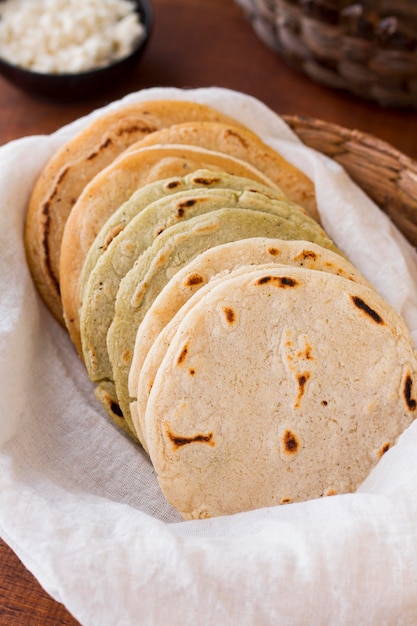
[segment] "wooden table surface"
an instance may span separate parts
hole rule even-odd
[[[347,94],[326,89],[290,68],[258,39],[233,0],[153,0],[154,14],[154,28],[151,40],[145,53],[135,72],[126,83],[103,99],[72,104],[59,104],[38,100],[23,93],[0,78],[0,144],[27,135],[49,133],[93,109],[132,91],[153,86],[201,87],[210,86],[226,87],[254,95],[279,114],[303,114],[364,131],[379,137],[411,157],[417,159],[417,111],[384,109],[376,104],[360,100]],[[73,625],[78,624],[65,608],[49,597],[6,544],[0,541],[0,626],[24,626]]]

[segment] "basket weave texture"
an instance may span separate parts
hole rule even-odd
[[[314,118],[283,115],[284,119],[305,144],[325,154],[340,163],[354,180],[392,220],[413,246],[417,247],[417,162],[400,152],[389,144],[363,132],[352,130]]]
[[[251,23],[258,36],[271,48],[277,52],[293,66],[302,71],[315,81],[330,87],[343,89],[361,97],[376,101],[385,106],[417,108],[417,0],[368,0],[353,3],[349,0],[235,0]]]

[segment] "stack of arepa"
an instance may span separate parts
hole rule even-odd
[[[185,101],[160,100],[131,105],[98,117],[53,156],[36,183],[28,209],[25,238],[28,262],[38,290],[54,316],[65,325],[108,416],[149,454],[165,497],[187,519],[207,517],[354,491],[415,416],[417,361],[410,334],[403,320],[341,252],[320,225],[312,182],[249,129],[208,106]]]

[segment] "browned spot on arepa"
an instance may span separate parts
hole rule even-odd
[[[235,323],[236,319],[236,313],[234,309],[230,307],[224,307],[223,310],[224,314],[227,324],[231,326]]]
[[[256,284],[263,285],[270,284],[280,288],[295,287],[300,283],[297,280],[291,277],[287,276],[265,276],[258,279]]]
[[[200,285],[204,282],[204,278],[200,275],[202,274],[194,273],[187,277],[187,278],[184,284],[188,287],[196,285]]]
[[[280,255],[280,250],[277,248],[272,246],[268,248],[268,252],[271,256],[275,257]]]
[[[185,345],[181,350],[178,356],[177,360],[177,364],[180,365],[183,363],[187,355],[188,351],[188,345]]]
[[[318,257],[317,253],[312,250],[307,249],[303,249],[295,258],[295,260],[311,260],[315,261]]]
[[[359,296],[351,296],[352,301],[357,308],[362,311],[371,319],[376,323],[381,325],[385,324],[383,318]]]
[[[299,408],[300,406],[301,400],[305,392],[305,390],[307,383],[311,376],[309,372],[307,371],[304,372],[297,375],[298,391],[296,400],[295,404],[295,408]]]
[[[172,442],[175,448],[180,448],[183,446],[195,443],[200,443],[208,445],[212,447],[215,445],[213,433],[203,434],[200,433],[195,435],[189,436],[174,434],[171,430],[168,424],[166,424],[166,431],[169,438]]]
[[[284,453],[288,455],[292,456],[298,453],[301,446],[298,438],[296,434],[288,429],[283,433],[282,440],[281,438]]]
[[[407,374],[404,385],[404,395],[405,401],[407,406],[410,411],[415,411],[417,407],[417,403],[416,398],[412,397],[413,391],[413,380],[410,374]]]

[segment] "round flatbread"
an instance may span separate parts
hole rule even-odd
[[[166,499],[187,519],[209,517],[354,491],[378,461],[415,417],[417,406],[416,386],[417,362],[409,332],[402,318],[372,289],[326,272],[287,267],[256,271],[217,284],[184,316],[159,368],[149,398],[146,413],[146,433],[150,456]]]
[[[130,422],[130,397],[128,391],[128,377],[138,326],[155,298],[171,277],[182,267],[202,252],[215,245],[255,236],[262,236],[286,239],[297,239],[310,240],[324,246],[337,251],[335,246],[317,222],[305,215],[300,219],[291,211],[290,218],[265,212],[235,208],[229,208],[215,211],[192,218],[166,229],[138,259],[133,267],[121,281],[115,304],[115,315],[107,335],[107,347],[111,364],[116,396],[124,416]]]
[[[129,374],[129,392],[132,398],[137,398],[130,403],[130,413],[135,433],[144,450],[149,454],[146,438],[146,430],[145,417],[147,403],[157,371],[182,319],[186,314],[206,293],[220,282],[235,276],[247,273],[248,269],[253,269],[253,266],[244,265],[230,271],[219,272],[208,283],[204,285],[189,298],[161,331],[158,335],[147,353],[142,366],[139,371],[137,360],[134,354]],[[260,263],[256,268],[265,270],[277,265],[273,263]],[[133,378],[138,380],[133,383],[132,378],[132,370],[134,370]],[[147,311],[146,318],[150,310]],[[135,348],[138,344],[137,340]]]
[[[155,145],[180,144],[194,145],[234,156],[251,164],[261,171],[281,189],[289,199],[303,207],[319,222],[319,216],[316,204],[314,187],[310,179],[297,168],[292,165],[271,147],[266,144],[254,133],[244,127],[222,122],[200,121],[193,121],[170,126],[149,135],[135,145],[139,147]]]
[[[253,237],[216,246],[202,253],[176,273],[154,300],[144,317],[138,329],[128,381],[130,397],[138,399],[129,406],[135,430],[144,448],[147,449],[144,419],[148,397],[158,368],[180,322],[188,310],[210,289],[219,281],[246,270],[248,266],[257,266],[269,264],[300,267],[328,272],[371,287],[363,275],[346,259],[330,250],[306,241],[290,241],[260,237]]]
[[[276,194],[264,187],[247,186],[247,180],[237,177],[225,176],[224,181],[228,180],[233,187],[210,189],[192,189],[179,192],[159,199],[146,205],[142,203],[143,194],[138,191],[128,202],[130,208],[134,204],[139,208],[137,213],[101,255],[91,272],[83,290],[80,311],[80,337],[84,359],[90,378],[95,382],[111,377],[112,368],[107,354],[106,345],[107,333],[114,316],[114,305],[121,279],[127,274],[137,259],[168,227],[201,214],[224,208],[232,208],[253,209],[279,215],[287,219],[293,229],[296,221],[310,223],[316,231],[316,224],[303,209],[284,199],[281,193]],[[73,337],[74,343],[78,340],[74,330]]]
[[[188,101],[164,100],[156,100],[147,102],[130,104],[103,114],[96,118],[84,129],[64,144],[51,158],[41,173],[35,186],[29,203],[25,231],[25,244],[28,261],[34,280],[41,295],[50,310],[59,321],[63,322],[59,286],[59,268],[60,248],[64,226],[72,208],[85,186],[98,172],[109,164],[129,146],[149,134],[167,126],[185,121],[202,120],[239,123],[209,106]]]
[[[84,189],[73,208],[68,218],[63,232],[60,257],[60,287],[62,304],[66,326],[75,345],[79,347],[79,310],[80,288],[83,264],[96,236],[107,219],[139,188],[155,181],[188,173],[203,168],[215,171],[221,171],[249,178],[271,187],[275,186],[267,177],[250,165],[234,157],[192,146],[172,146],[162,147],[152,146],[122,155],[110,165],[99,173]]]

